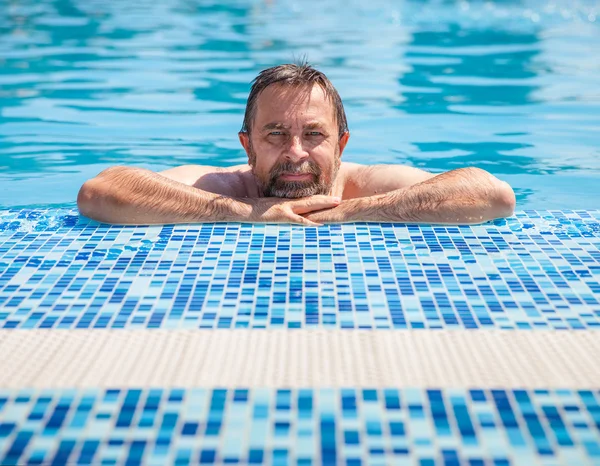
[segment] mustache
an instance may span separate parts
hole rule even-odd
[[[321,170],[319,166],[315,163],[310,161],[306,161],[299,165],[294,164],[290,162],[284,162],[274,167],[271,171],[271,181],[275,181],[280,175],[285,174],[311,174],[317,177],[321,176]]]

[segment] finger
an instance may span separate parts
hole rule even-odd
[[[323,224],[317,223],[299,215],[298,216],[294,216],[294,220],[298,223],[302,224],[306,226],[312,226],[316,227],[323,226]]]
[[[341,198],[337,197],[325,196],[314,196],[305,200],[300,200],[293,203],[291,207],[294,213],[302,215],[303,214],[315,211],[325,209],[329,209],[337,206],[341,203]]]

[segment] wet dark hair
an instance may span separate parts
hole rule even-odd
[[[335,114],[338,125],[338,136],[341,138],[348,129],[347,120],[342,101],[337,91],[325,74],[317,70],[305,61],[294,64],[283,64],[263,70],[259,74],[253,81],[250,93],[247,102],[243,124],[241,131],[250,134],[252,123],[256,115],[256,109],[258,96],[269,86],[273,84],[279,84],[298,87],[307,86],[311,88],[314,84],[318,84],[323,90],[326,97],[330,99],[334,106]]]

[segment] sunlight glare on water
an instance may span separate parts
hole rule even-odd
[[[478,166],[511,183],[518,195],[518,209],[588,209],[600,207],[600,8],[596,1],[499,1],[495,2],[379,0],[364,2],[351,0],[299,1],[286,0],[211,2],[207,1],[7,0],[0,11],[0,207],[27,206],[73,206],[80,184],[111,165],[122,164],[159,170],[184,164],[230,165],[247,162],[237,139],[250,82],[261,69],[305,56],[330,77],[344,99],[352,136],[343,159],[361,163],[397,163],[420,167],[436,173],[467,166]]]

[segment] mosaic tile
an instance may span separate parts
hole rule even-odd
[[[600,392],[565,390],[401,389],[152,389],[0,391],[0,464],[179,464],[332,464],[511,465],[600,464]]]
[[[0,212],[0,328],[40,329],[123,328],[215,328],[470,329],[485,328],[516,329],[600,329],[600,211],[524,211],[513,217],[475,226],[453,226],[359,223],[307,228],[289,225],[209,224],[127,227],[99,224],[78,216],[75,210],[8,210]]]

